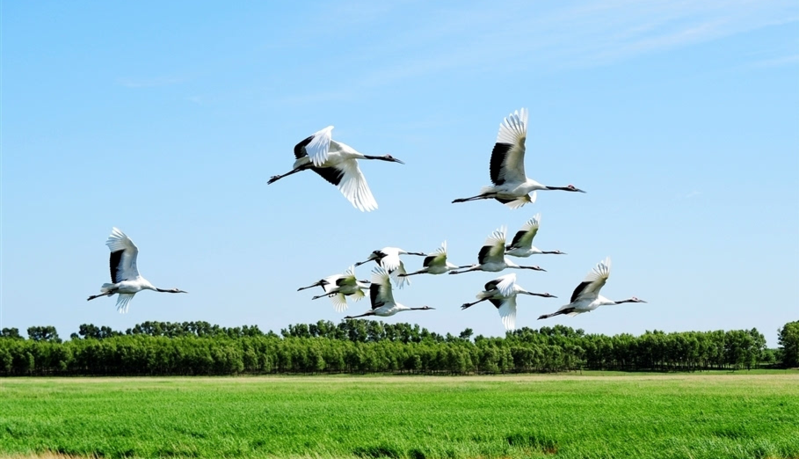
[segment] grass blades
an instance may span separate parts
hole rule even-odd
[[[581,376],[545,375],[466,377],[289,377],[193,378],[26,378],[0,380],[0,457],[37,457],[36,453],[105,457],[253,457],[406,458],[506,458],[545,457],[572,458],[799,458],[799,373],[792,372],[756,374]]]

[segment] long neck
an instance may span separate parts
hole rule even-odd
[[[526,294],[532,296],[547,297],[550,295],[540,293],[530,292],[522,289],[522,290],[519,291],[519,293]]]
[[[149,288],[156,291],[166,293],[170,293],[171,291],[172,290],[168,290],[154,287],[150,286]],[[146,286],[145,288],[147,288]]]
[[[545,189],[548,190],[555,190],[568,191],[572,191],[567,187],[559,187],[549,186],[545,186]]]
[[[406,310],[425,310],[428,308],[421,307],[418,307],[414,308],[409,308]]]
[[[613,304],[633,303],[634,303],[635,301],[631,298],[627,299],[618,301],[614,301]]]
[[[388,159],[382,156],[366,155],[362,155],[364,159],[375,160],[379,160],[388,161]]]
[[[520,269],[523,268],[516,264],[507,257],[505,257],[504,260],[505,264],[510,268]]]
[[[539,251],[539,253],[544,254],[560,254],[561,252],[556,250],[554,251]]]

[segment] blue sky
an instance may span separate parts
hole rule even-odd
[[[799,5],[794,1],[712,1],[695,2],[606,0],[579,2],[485,2],[294,2],[290,4],[194,2],[2,2],[2,326],[54,325],[64,338],[85,322],[122,329],[147,320],[176,321],[204,320],[228,326],[251,324],[277,331],[288,324],[341,319],[330,304],[296,288],[342,270],[382,246],[398,246],[410,251],[432,251],[447,239],[453,263],[472,264],[486,235],[504,223],[513,232],[535,213],[543,214],[536,246],[569,253],[531,259],[549,272],[520,272],[518,282],[527,289],[557,294],[559,299],[521,298],[516,326],[568,325],[592,333],[639,333],[655,329],[670,331],[758,328],[775,347],[777,327],[799,318],[799,304],[791,293],[799,278]],[[290,170],[294,144],[331,123],[334,137],[367,154],[393,154],[407,165],[377,162],[361,165],[380,207],[373,213],[359,213],[333,187],[309,172],[266,186],[269,176]],[[513,211],[495,202],[451,204],[453,198],[473,195],[488,182],[488,159],[502,117],[524,106],[530,110],[526,165],[528,176],[548,185],[574,184],[589,193],[542,192],[536,203]],[[435,311],[397,315],[387,322],[409,321],[444,334],[469,327],[486,336],[505,333],[495,310],[487,305],[459,311],[495,273],[471,273],[458,276],[417,276],[410,287],[395,292],[396,300],[410,306],[431,305]],[[188,289],[189,296],[140,292],[125,315],[117,314],[112,298],[85,302],[108,277],[106,238],[115,225],[138,243],[140,272],[158,287]],[[573,318],[534,319],[561,306],[588,271],[606,255],[613,259],[613,274],[601,293],[616,300],[635,295],[650,303],[605,308]],[[366,310],[366,301],[350,304],[350,314]],[[418,268],[421,258],[406,257],[408,268]],[[359,277],[368,278],[372,264],[358,268]]]

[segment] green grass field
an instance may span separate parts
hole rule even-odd
[[[799,458],[799,374],[794,372],[754,374],[601,375],[568,375],[457,377],[301,377],[159,378],[11,378],[0,380],[0,457],[57,457],[61,455],[108,457],[209,457],[512,458],[533,457],[600,458]]]

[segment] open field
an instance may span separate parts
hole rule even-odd
[[[62,457],[71,456],[124,457],[313,457],[471,458],[482,457],[645,458],[799,458],[799,372],[742,373],[732,374],[617,375],[613,374],[452,377],[348,377],[130,378],[13,378],[0,380],[0,457]]]

